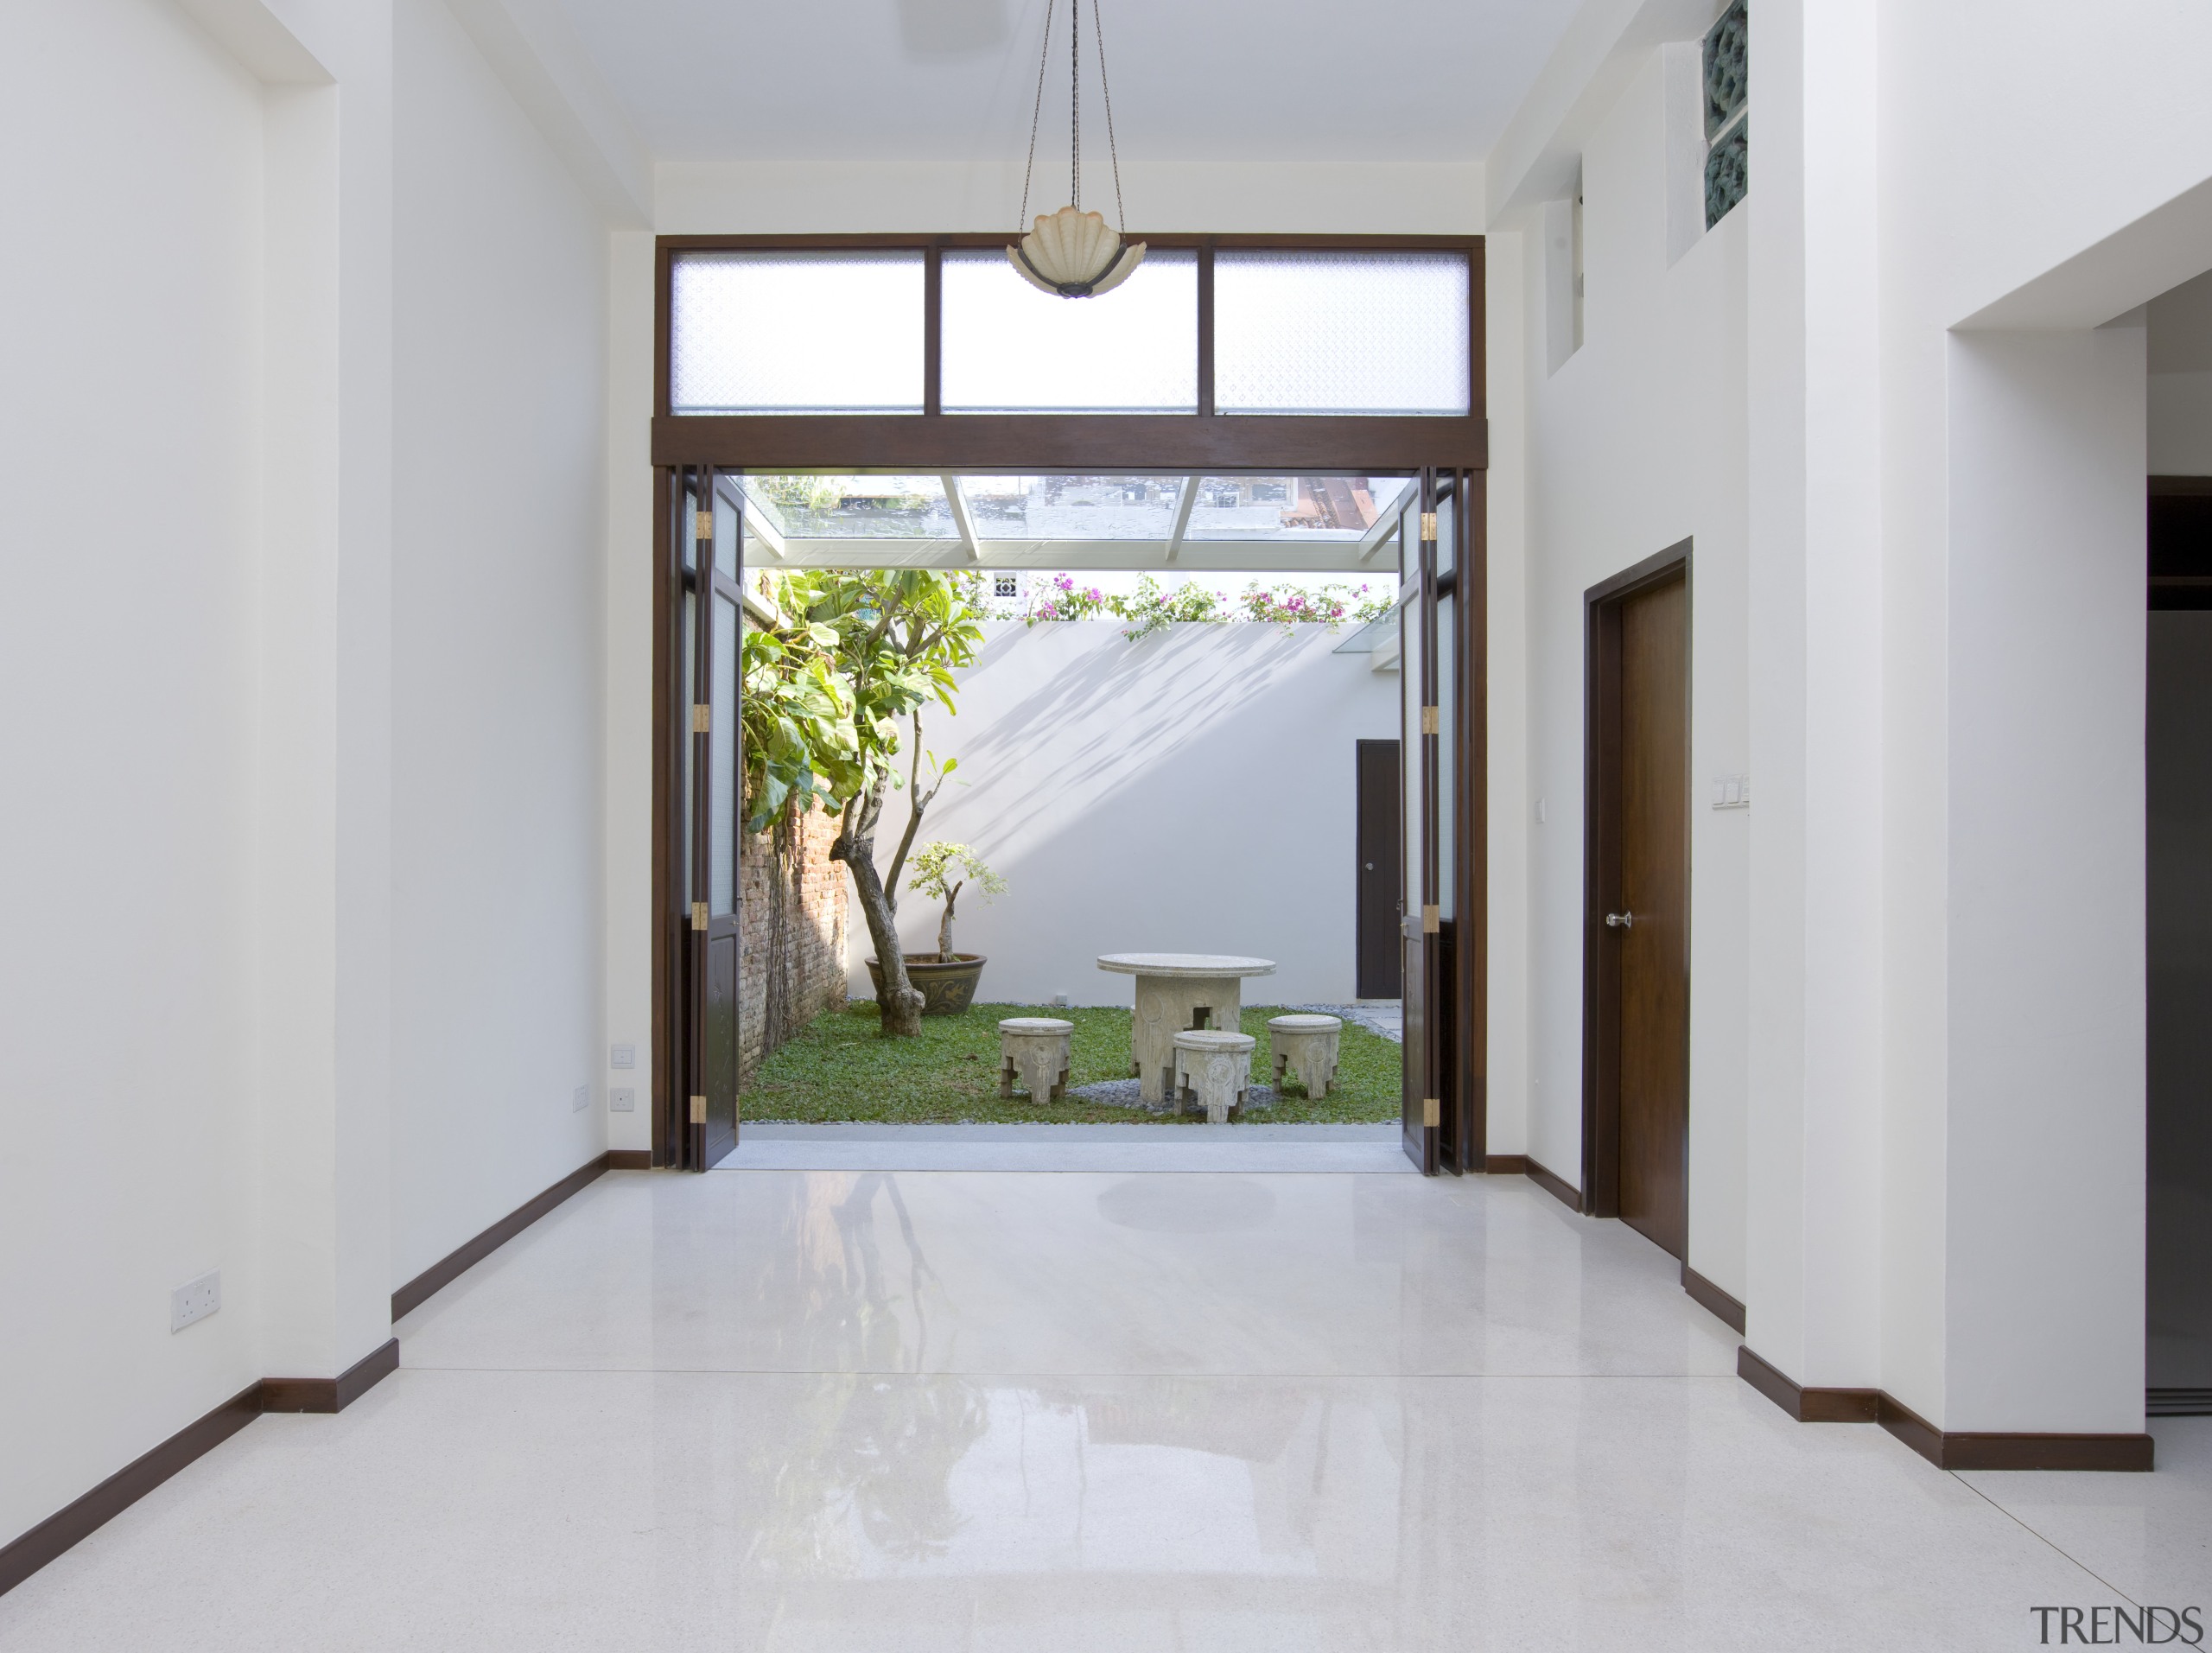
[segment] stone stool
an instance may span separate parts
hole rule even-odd
[[[1033,1102],[1057,1101],[1063,1097],[1070,1073],[1071,1037],[1075,1024],[1066,1020],[1038,1017],[1005,1019],[997,1023],[1001,1042],[1001,1068],[998,1094],[1002,1097],[1012,1096],[1014,1081],[1019,1075]]]
[[[1243,1112],[1256,1039],[1242,1033],[1191,1028],[1173,1035],[1175,1110],[1180,1114],[1193,1096],[1204,1103],[1208,1123],[1219,1124]]]
[[[1320,1099],[1331,1088],[1338,1064],[1342,1021],[1338,1017],[1318,1014],[1289,1014],[1268,1019],[1274,1088],[1280,1095],[1287,1069],[1294,1068],[1311,1099]]]

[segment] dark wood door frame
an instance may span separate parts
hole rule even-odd
[[[1621,1054],[1621,985],[1618,950],[1605,945],[1605,914],[1618,910],[1621,891],[1622,607],[1627,599],[1674,579],[1681,579],[1694,607],[1691,540],[1685,539],[1586,590],[1585,896],[1583,922],[1583,995],[1581,1210],[1603,1218],[1619,1216]]]
[[[1459,815],[1452,865],[1436,870],[1452,887],[1456,918],[1421,954],[1450,1001],[1430,1001],[1438,1068],[1447,1075],[1425,1169],[1484,1170],[1487,919],[1485,246],[1480,236],[1151,236],[1152,245],[1195,248],[1198,262],[1199,408],[1191,415],[944,415],[941,406],[940,253],[949,248],[1002,245],[1000,235],[659,237],[657,245],[656,378],[652,458],[657,470],[654,583],[653,1087],[653,1164],[697,1169],[703,1148],[690,1116],[703,1057],[683,855],[683,773],[691,699],[675,623],[696,577],[683,558],[685,501],[696,479],[752,471],[884,469],[1024,474],[1065,469],[1274,474],[1428,472],[1431,504],[1440,488],[1454,499],[1454,565],[1441,587],[1466,594],[1455,605],[1454,798],[1438,801]],[[1469,262],[1469,412],[1452,416],[1255,416],[1217,415],[1212,398],[1212,257],[1217,248],[1463,251]],[[924,410],[903,416],[674,416],[671,410],[671,280],[675,255],[697,250],[856,248],[914,246],[925,251]],[[699,582],[702,606],[711,601],[712,579]],[[1408,761],[1417,736],[1401,744]]]

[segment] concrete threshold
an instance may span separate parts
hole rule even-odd
[[[715,1167],[718,1171],[996,1171],[1108,1173],[1418,1174],[1400,1148],[1396,1124],[903,1124],[883,1123],[809,1124],[764,1122],[743,1126],[738,1147]]]

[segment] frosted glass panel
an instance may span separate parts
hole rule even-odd
[[[918,251],[771,252],[728,251],[678,254],[672,272],[671,406],[680,414],[918,412],[923,405],[924,265]]]
[[[785,538],[957,539],[961,537],[947,502],[943,479],[936,475],[751,475],[745,481],[746,493],[764,516]]]
[[[1215,257],[1216,405],[1221,413],[1466,415],[1469,411],[1469,261],[1459,253],[1322,252],[1222,251]]]
[[[1042,293],[1020,278],[999,251],[945,252],[942,270],[942,399],[945,411],[1193,413],[1197,405],[1197,264],[1194,251],[1154,251],[1123,284],[1101,297],[1071,300]]]
[[[1178,477],[1057,475],[1033,477],[975,475],[960,480],[979,539],[1052,539],[1165,541],[1170,535],[1184,479]]]
[[[741,791],[736,771],[738,728],[737,692],[740,637],[738,604],[717,594],[714,601],[712,650],[710,832],[709,841],[711,912],[719,915],[733,911],[735,869],[735,833]]]

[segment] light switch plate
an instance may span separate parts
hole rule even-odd
[[[584,1084],[575,1087],[572,1094],[572,1111],[582,1111],[589,1107],[592,1095],[590,1084]]]
[[[609,1090],[609,1109],[613,1112],[632,1112],[635,1108],[635,1090],[630,1087],[615,1087]]]
[[[171,1330],[173,1333],[220,1311],[220,1271],[211,1271],[175,1289],[172,1294]]]
[[[610,1047],[610,1066],[615,1069],[630,1070],[635,1066],[635,1046],[632,1043],[616,1043]]]

